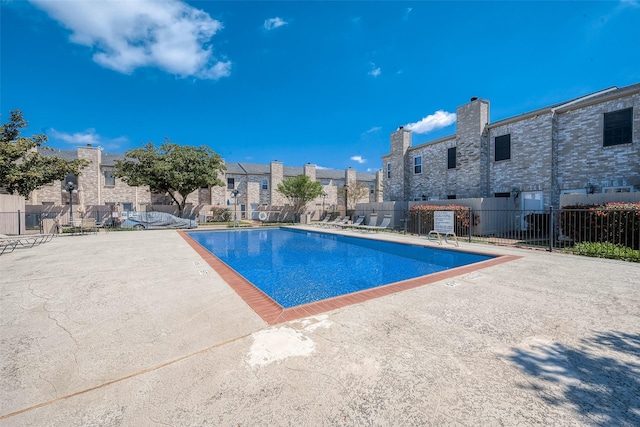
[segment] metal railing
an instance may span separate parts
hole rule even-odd
[[[453,230],[459,241],[568,252],[586,255],[640,261],[640,210],[634,209],[550,209],[537,211],[529,210],[473,210],[467,207],[455,209],[453,216]],[[366,217],[363,224],[369,224],[375,212],[378,224],[385,215],[393,215],[390,230],[426,237],[430,231],[435,230],[434,213],[438,210],[447,210],[446,207],[423,209],[418,208],[401,211],[390,211],[378,210],[374,212],[351,211],[352,218],[362,215]],[[70,222],[69,211],[60,213],[48,212],[19,212],[0,212],[0,233],[9,234],[30,234],[46,232],[43,228],[46,219],[56,220],[63,225]],[[112,211],[92,211],[85,214],[84,218],[94,218],[97,224],[107,225],[112,217]]]
[[[471,242],[570,252],[585,255],[640,261],[640,210],[558,209],[550,208],[542,211],[504,210],[474,210],[467,208],[454,211],[454,230],[459,240]],[[405,212],[406,229],[408,233],[427,236],[430,231],[435,229],[434,220],[434,211],[415,209]]]

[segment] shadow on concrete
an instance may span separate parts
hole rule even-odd
[[[558,343],[536,342],[526,348],[515,348],[509,357],[527,376],[528,383],[525,387],[534,390],[547,402],[554,405],[571,405],[575,410],[595,424],[599,425],[640,426],[640,334],[632,334],[617,332],[606,332],[582,340],[578,348],[571,348]]]

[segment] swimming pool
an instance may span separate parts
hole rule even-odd
[[[455,251],[297,229],[250,229],[248,230],[193,232],[186,233],[193,239],[284,308],[288,308],[426,275],[491,259],[495,256]]]

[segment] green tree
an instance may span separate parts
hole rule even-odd
[[[320,196],[323,192],[323,188],[320,183],[313,181],[306,175],[300,175],[282,181],[277,187],[277,191],[283,195],[293,204],[296,214],[299,215],[303,210],[308,202]]]
[[[20,110],[15,109],[10,112],[9,121],[0,127],[0,186],[5,188],[11,194],[18,194],[27,198],[31,192],[40,187],[56,180],[63,180],[67,174],[79,175],[81,169],[89,163],[85,160],[79,159],[69,161],[56,156],[44,156],[36,150],[47,142],[47,135],[39,134],[28,137],[20,137],[20,131],[28,126]]]
[[[166,142],[157,147],[151,141],[142,147],[125,151],[125,159],[116,161],[114,176],[121,178],[130,185],[135,186],[148,185],[153,192],[167,194],[178,204],[179,216],[182,216],[188,195],[199,188],[209,186],[224,186],[218,175],[226,169],[220,156],[207,146],[196,147],[179,145],[166,138]]]

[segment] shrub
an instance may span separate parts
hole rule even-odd
[[[232,213],[230,209],[224,208],[213,207],[210,211],[210,217],[206,218],[208,222],[227,222],[232,218]]]
[[[600,205],[581,205],[564,207],[560,219],[560,226],[564,234],[568,236],[575,242],[606,242],[634,249],[640,249],[640,202],[632,203],[621,203],[617,202]]]
[[[574,245],[572,250],[577,253],[585,256],[607,258],[625,260],[629,261],[640,262],[640,250],[636,250],[631,248],[607,242],[584,242]]]
[[[417,205],[410,208],[409,215],[412,225],[417,233],[419,224],[419,229],[422,233],[426,233],[434,228],[434,211],[454,211],[454,230],[457,235],[466,235],[469,233],[470,219],[470,208],[465,206],[455,205],[435,206],[437,205]],[[479,225],[479,216],[473,213],[473,226]]]

